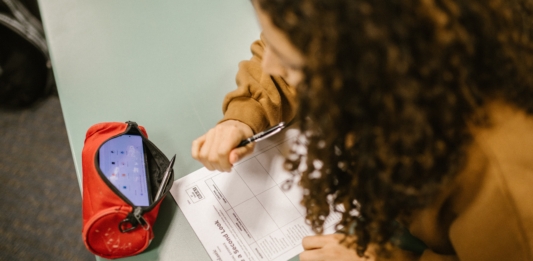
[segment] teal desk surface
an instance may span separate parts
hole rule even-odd
[[[222,117],[221,106],[224,95],[235,87],[235,77],[239,61],[252,57],[249,48],[250,44],[259,37],[259,30],[250,1],[240,0],[209,1],[201,0],[160,0],[156,1],[126,0],[40,0],[41,11],[49,45],[61,103],[79,181],[81,186],[81,154],[86,130],[97,122],[133,120],[146,127],[150,138],[168,157],[177,154],[175,166],[176,179],[202,167],[189,156],[192,141],[213,126]],[[125,260],[210,260],[207,254],[186,220],[171,197],[167,197],[162,207],[155,229],[155,238],[147,252]]]

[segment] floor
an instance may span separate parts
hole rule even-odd
[[[31,108],[14,111],[0,111],[0,195],[4,198],[0,202],[0,260],[95,260],[94,256],[85,249],[81,235],[81,195],[75,171],[59,100],[54,95]]]

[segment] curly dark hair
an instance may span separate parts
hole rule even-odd
[[[394,221],[428,205],[445,185],[463,168],[466,160],[466,150],[473,139],[467,125],[487,126],[491,125],[482,109],[488,102],[499,100],[533,115],[533,33],[532,0],[256,0],[256,5],[269,15],[274,25],[282,30],[306,58],[305,79],[298,87],[300,105],[297,118],[305,141],[300,140],[306,151],[293,153],[286,162],[291,170],[297,170],[304,159],[300,184],[304,189],[303,203],[307,209],[306,219],[317,233],[322,233],[325,219],[333,211],[342,213],[342,220],[336,227],[346,234],[354,233],[357,238],[354,247],[361,256],[371,242],[384,248],[399,229]]]

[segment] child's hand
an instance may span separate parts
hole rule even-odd
[[[364,260],[375,260],[375,256],[369,252],[363,257],[359,257],[356,253],[355,249],[348,248],[339,242],[344,238],[344,234],[331,234],[329,235],[324,235],[310,236],[303,238],[302,243],[304,250],[299,256],[301,261],[330,260],[340,261],[347,260],[355,261]],[[348,237],[347,241],[354,241],[353,237]]]
[[[236,148],[241,141],[253,135],[252,129],[247,125],[239,121],[233,120],[228,120],[217,125],[202,136],[193,141],[191,153],[193,158],[201,162],[208,170],[217,170],[227,172],[231,171],[232,165],[245,156],[253,152],[254,142],[240,148]]]

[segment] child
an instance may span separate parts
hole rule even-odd
[[[242,63],[237,78],[238,88],[227,96],[224,102],[225,119],[214,128],[193,143],[192,154],[208,168],[229,171],[233,163],[253,149],[253,145],[235,149],[239,141],[280,121],[288,121],[295,116],[306,139],[306,166],[300,182],[305,191],[303,202],[307,209],[307,220],[319,234],[332,204],[343,216],[338,228],[344,235],[321,235],[304,238],[302,260],[533,260],[533,26],[532,0],[275,0],[252,0],[262,29],[262,40],[252,45],[253,59]],[[428,246],[421,254],[401,250],[392,240],[401,228],[400,223]],[[295,151],[286,163],[294,170],[304,156]]]

